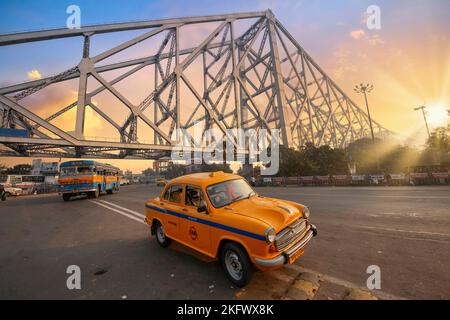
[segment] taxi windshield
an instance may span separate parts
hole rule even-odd
[[[223,207],[235,202],[245,199],[247,199],[256,194],[256,193],[244,179],[236,179],[212,185],[206,188],[207,193],[210,200],[213,206],[217,208]]]

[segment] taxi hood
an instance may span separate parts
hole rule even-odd
[[[231,204],[226,207],[233,209],[234,213],[250,217],[264,222],[275,229],[277,233],[302,216],[301,209],[301,205],[295,205],[291,202],[277,199],[254,196],[249,199],[245,199]]]

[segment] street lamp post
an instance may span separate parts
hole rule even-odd
[[[374,141],[375,139],[372,122],[370,111],[369,107],[368,102],[367,94],[371,92],[373,89],[373,85],[368,84],[366,85],[362,84],[356,86],[354,89],[355,92],[361,94],[363,94],[365,99],[366,107],[369,120],[369,123],[371,131],[372,140]]]
[[[424,121],[425,123],[428,136],[429,139],[431,136],[431,135],[428,124],[427,117],[426,106],[424,105],[420,107],[414,109],[414,111],[418,111],[421,110],[423,115]]]
[[[365,99],[366,106],[368,118],[369,120],[369,124],[371,132],[372,141],[374,148],[376,156],[377,165],[377,169],[380,170],[380,164],[377,150],[376,149],[375,138],[370,111],[368,101],[367,94],[371,92],[374,88],[372,84],[368,84],[364,85],[362,82],[360,85],[355,86],[354,91],[359,94],[363,94]]]

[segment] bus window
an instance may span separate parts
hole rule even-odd
[[[74,175],[76,174],[76,169],[78,168],[74,167],[63,167],[65,168],[61,168],[60,173],[61,171],[61,176],[65,176]]]
[[[22,182],[40,183],[43,183],[45,181],[45,177],[43,176],[38,176],[24,175],[26,176],[22,176]]]
[[[87,166],[85,167],[78,167],[77,170],[78,174],[86,175],[87,174],[92,174],[94,172],[92,167]]]

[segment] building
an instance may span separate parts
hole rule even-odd
[[[42,159],[33,159],[32,164],[32,166],[31,175],[36,176],[44,176],[44,183],[53,184],[57,184],[57,180],[59,171],[59,162],[43,162]]]

